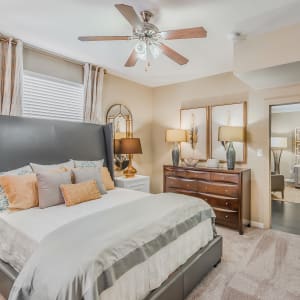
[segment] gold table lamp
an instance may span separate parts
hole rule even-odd
[[[132,166],[132,162],[133,154],[142,154],[142,150],[141,143],[139,138],[124,138],[120,139],[120,153],[129,155],[129,164],[127,168],[123,173],[125,177],[134,177],[137,172],[137,170]]]

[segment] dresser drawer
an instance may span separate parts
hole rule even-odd
[[[194,180],[189,179],[185,179],[176,177],[166,177],[166,189],[174,188],[179,189],[190,191],[194,191],[197,192],[198,190],[198,182]]]
[[[230,210],[238,211],[239,209],[239,202],[238,198],[234,199],[229,197],[224,196],[212,195],[202,193],[197,196],[201,198],[204,200],[209,203],[212,207],[225,209]]]
[[[117,177],[115,179],[115,183],[117,187],[129,189],[138,191],[149,192],[150,182],[149,177],[147,176],[137,175],[131,178],[119,177]]]
[[[221,182],[225,182],[239,184],[240,180],[240,176],[237,174],[218,173],[217,173],[211,173],[210,180],[211,178],[211,181]]]
[[[216,224],[226,225],[227,226],[233,228],[237,228],[239,222],[238,221],[238,212],[236,212],[228,210],[223,210],[214,208],[214,209],[216,216]]]
[[[185,170],[178,170],[166,169],[164,175],[166,176],[182,178],[187,179],[196,179],[209,181],[210,179],[210,174],[206,172],[200,172]]]
[[[213,194],[232,197],[237,198],[239,195],[239,188],[237,185],[231,184],[212,183],[204,181],[190,179],[174,177],[166,177],[165,179],[166,189],[171,188],[175,188],[184,189],[188,191],[198,192],[203,193]]]
[[[225,184],[213,182],[209,182],[199,181],[198,184],[198,191],[204,193],[219,195],[232,197],[237,198],[239,195],[239,189],[238,185],[230,184]]]
[[[174,174],[174,176],[183,178],[188,179],[196,179],[209,181],[210,179],[210,173],[208,172],[195,171],[189,170],[176,170]]]

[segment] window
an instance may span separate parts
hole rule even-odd
[[[50,119],[59,119],[69,121],[83,121],[84,99],[84,92],[83,85],[44,75],[27,71],[24,71],[24,83],[23,106],[23,116]]]

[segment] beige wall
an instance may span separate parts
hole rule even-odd
[[[152,163],[153,159],[152,152],[152,143],[151,139],[152,127],[152,89],[124,79],[106,73],[104,80],[103,101],[103,120],[105,120],[105,115],[110,106],[114,104],[124,104],[129,108],[133,116],[133,126],[134,136],[141,139],[143,154],[134,156],[134,164],[140,174],[151,176],[152,172]]]
[[[300,93],[300,85],[292,87],[277,89],[258,91],[251,90],[231,73],[227,73],[219,75],[183,83],[156,88],[154,89],[153,100],[153,127],[152,131],[153,153],[153,168],[152,172],[153,192],[161,192],[163,184],[162,169],[162,165],[171,163],[171,145],[165,144],[165,130],[168,128],[179,128],[180,124],[180,108],[196,107],[206,105],[228,103],[239,101],[248,101],[248,162],[246,166],[252,169],[252,187],[251,218],[254,225],[263,225],[267,228],[270,224],[270,199],[269,170],[270,159],[269,150],[269,105],[273,104],[282,103],[294,102]],[[261,149],[263,153],[262,157],[257,156],[257,149]]]
[[[26,70],[43,74],[50,76],[57,77],[62,79],[79,83],[83,83],[83,68],[81,65],[67,61],[57,56],[48,54],[46,52],[42,52],[37,50],[30,49],[25,47],[24,50],[24,69]]]
[[[287,143],[288,147],[283,151],[281,159],[280,168],[281,172],[280,173],[284,175],[285,179],[289,179],[294,180],[294,173],[293,171],[296,160],[295,153],[295,128],[300,128],[300,111],[297,112],[273,113],[271,120],[271,131],[273,136],[287,137]],[[273,164],[273,159],[271,161]]]

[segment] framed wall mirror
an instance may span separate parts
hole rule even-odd
[[[106,123],[113,123],[113,137],[114,141],[115,165],[116,170],[123,170],[127,167],[129,162],[128,155],[123,155],[125,154],[120,153],[120,139],[123,138],[133,137],[133,123],[132,114],[130,110],[124,105],[120,104],[113,104],[108,110],[106,116]]]

